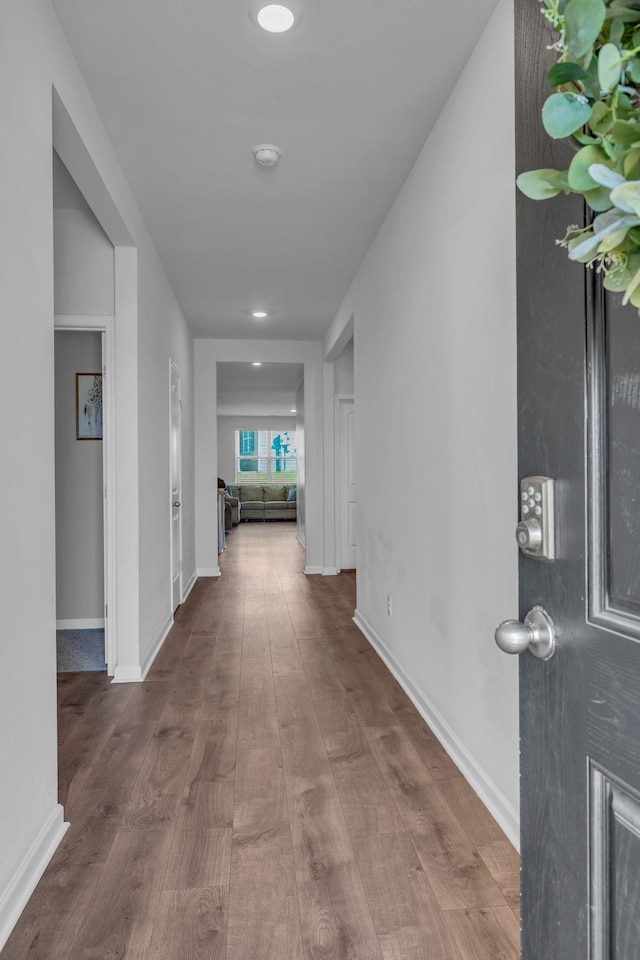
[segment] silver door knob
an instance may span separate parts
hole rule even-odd
[[[495,640],[500,649],[509,654],[519,654],[528,649],[537,657],[544,660],[550,659],[555,651],[556,641],[554,623],[542,607],[536,606],[528,613],[523,622],[515,620],[508,620],[500,623],[495,632]]]
[[[181,506],[181,502],[180,501],[176,501],[171,505],[175,508],[177,508]]]

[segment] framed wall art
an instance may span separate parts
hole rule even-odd
[[[101,440],[103,436],[102,377],[102,373],[76,373],[76,414],[77,440]]]

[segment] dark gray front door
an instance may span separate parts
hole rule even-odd
[[[564,236],[567,224],[583,222],[582,202],[572,197],[538,203],[518,197],[519,475],[544,475],[556,480],[556,560],[548,561],[520,557],[520,616],[536,605],[544,606],[557,626],[557,653],[545,663],[526,652],[520,657],[522,776],[521,780],[523,960],[638,960],[640,956],[640,318],[635,310],[601,294],[595,275],[568,261],[553,241]],[[546,47],[553,41],[535,0],[516,0],[517,171],[543,167],[567,167],[571,155],[563,144],[550,145],[540,123],[540,108],[549,91],[544,78],[554,56]]]

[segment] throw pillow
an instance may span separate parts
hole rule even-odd
[[[296,502],[297,488],[294,486],[289,489],[287,499],[288,502]]]
[[[267,486],[264,490],[265,502],[273,502],[280,501],[284,502],[286,499],[286,488],[283,486]]]

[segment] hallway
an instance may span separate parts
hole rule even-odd
[[[59,682],[60,799],[71,826],[0,957],[4,960],[152,960],[515,960],[518,955],[518,859],[512,847],[352,621],[355,602],[354,576],[306,577],[294,524],[252,524],[235,527],[221,560],[222,578],[198,580],[144,684],[111,685],[103,673],[66,674]]]

